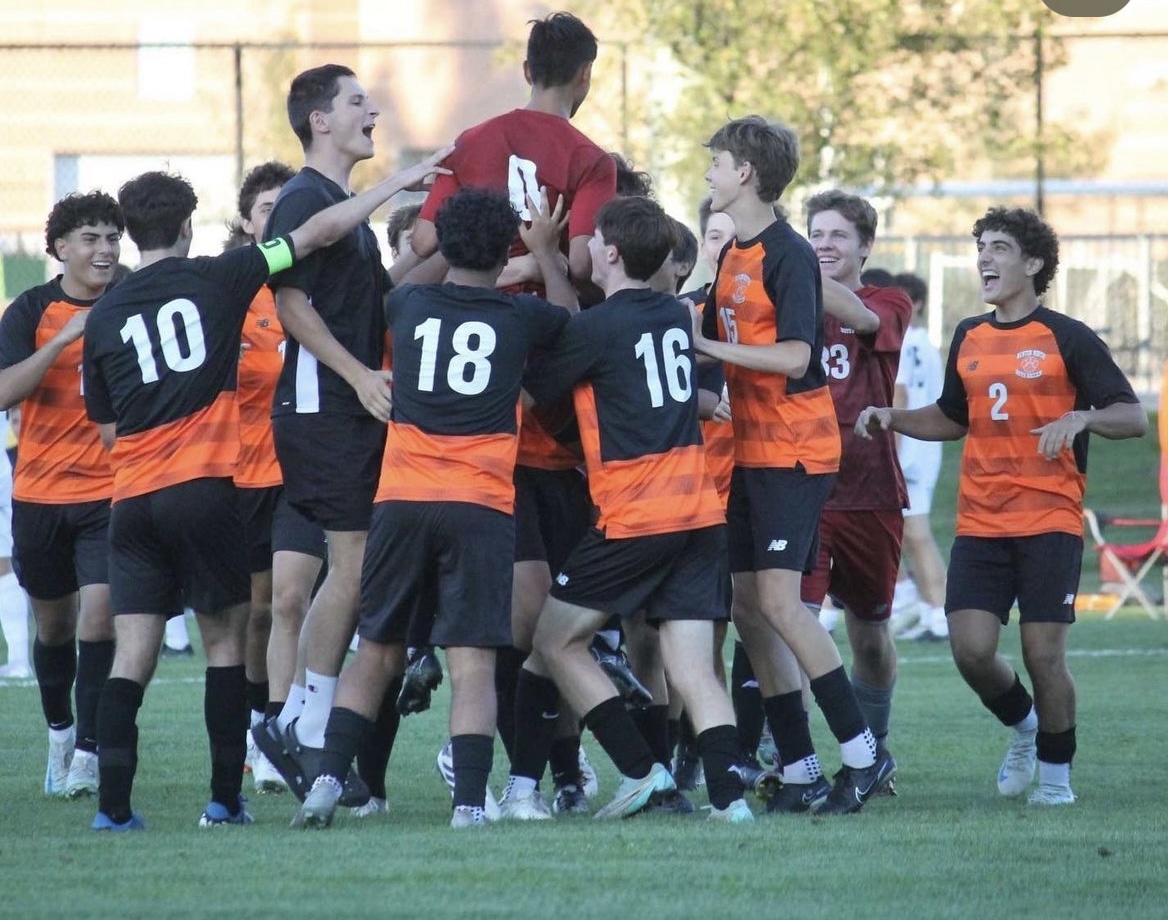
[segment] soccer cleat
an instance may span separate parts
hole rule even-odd
[[[448,741],[440,750],[436,759],[436,769],[447,785],[452,798],[454,794],[455,780],[451,742]],[[485,797],[485,810],[488,820],[492,822],[499,820],[501,816],[499,804],[488,787]]]
[[[810,783],[784,783],[780,781],[776,784],[771,784],[766,787],[770,793],[767,799],[766,810],[768,814],[783,813],[791,814],[806,813],[818,804],[824,801],[833,788],[823,775]]]
[[[141,831],[147,829],[144,820],[136,813],[132,813],[128,820],[122,823],[115,822],[103,812],[98,812],[92,822],[91,829],[98,831],[123,832],[130,831]]]
[[[65,786],[65,796],[70,799],[76,799],[96,795],[98,791],[99,780],[98,763],[98,754],[78,749],[74,753],[69,769]]]
[[[396,708],[402,716],[424,711],[430,708],[432,692],[443,682],[443,670],[433,647],[424,647],[417,650],[411,658],[403,676],[402,687],[396,701]]]
[[[741,754],[736,764],[730,769],[737,774],[746,790],[758,792],[762,783],[767,778],[768,773],[753,755],[747,754]]]
[[[756,754],[757,760],[768,767],[773,768],[779,767],[778,751],[768,722],[764,721],[763,728]]]
[[[553,799],[552,808],[552,813],[570,815],[587,814],[589,810],[588,798],[583,790],[577,784],[566,784],[557,788]]]
[[[733,801],[724,809],[711,808],[709,815],[709,821],[732,824],[749,823],[754,822],[754,816],[749,806],[744,799],[740,798]]]
[[[620,696],[628,703],[639,708],[649,707],[653,700],[652,694],[635,675],[623,650],[612,650],[603,639],[596,635],[590,645],[590,652],[613,684]]]
[[[677,787],[682,791],[693,792],[705,782],[703,765],[696,749],[683,746],[678,749],[673,766],[673,776]]]
[[[308,784],[299,763],[287,750],[275,719],[270,719],[251,728],[250,733],[258,749],[283,780],[285,785],[300,801],[304,800],[308,790]]]
[[[351,809],[352,816],[356,818],[362,818],[388,814],[389,809],[387,799],[378,797],[371,796],[369,800],[365,805]]]
[[[581,786],[583,793],[589,799],[593,799],[599,792],[598,776],[581,745],[578,752],[578,758]]]
[[[1031,793],[1028,798],[1028,805],[1055,806],[1073,804],[1077,798],[1069,786],[1044,783],[1040,783]]]
[[[654,763],[648,775],[640,779],[623,776],[614,798],[593,816],[597,819],[602,820],[629,817],[638,813],[648,805],[655,794],[669,792],[678,788],[669,772],[662,764]]]
[[[44,783],[44,792],[47,797],[63,797],[66,793],[68,778],[75,748],[75,728],[71,726],[67,731],[67,736],[60,740],[54,740],[52,731],[49,732],[49,751]]]
[[[263,794],[281,793],[289,789],[288,784],[264,753],[257,746],[253,752],[252,763],[252,776],[256,792]]]
[[[997,786],[1000,794],[1009,797],[1021,796],[1027,790],[1034,778],[1037,767],[1036,737],[1037,729],[1029,731],[1014,730],[1008,749],[997,776]]]
[[[537,787],[526,794],[517,793],[513,784],[509,783],[499,804],[500,818],[505,820],[534,821],[551,820],[553,816]]]
[[[329,775],[322,775],[317,777],[291,823],[292,828],[318,829],[330,827],[343,792],[343,786],[337,778]]]
[[[450,824],[452,829],[461,829],[487,826],[490,823],[483,808],[472,806],[461,805],[454,808]]]
[[[173,647],[164,643],[160,650],[160,657],[165,658],[188,657],[193,657],[194,654],[193,647],[189,644],[182,647]]]
[[[26,680],[33,678],[33,673],[31,669],[28,665],[12,663],[8,663],[4,665],[0,665],[0,680]]]
[[[325,749],[311,747],[301,744],[296,734],[296,720],[292,721],[284,732],[284,749],[297,762],[302,776],[313,781],[322,774]],[[351,765],[344,779],[339,805],[346,807],[359,807],[367,803],[371,795],[368,786]],[[307,801],[307,793],[301,800]]]
[[[198,827],[205,828],[227,826],[242,826],[252,824],[255,819],[244,809],[244,801],[241,796],[238,801],[236,810],[232,812],[227,806],[212,800],[205,809],[200,818]]]
[[[850,814],[858,812],[869,799],[875,795],[880,788],[886,785],[894,775],[896,767],[895,761],[887,751],[877,750],[875,762],[871,766],[863,768],[857,768],[845,766],[836,774],[835,781],[830,792],[817,809],[815,814],[822,815]]]
[[[696,809],[692,802],[677,789],[675,789],[652,796],[648,805],[644,808],[643,813],[648,814],[677,815],[687,815],[695,813]]]

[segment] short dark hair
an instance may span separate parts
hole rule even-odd
[[[1033,278],[1035,292],[1040,295],[1046,291],[1057,270],[1059,262],[1059,243],[1057,233],[1036,213],[1028,209],[996,207],[990,209],[974,224],[972,237],[979,239],[984,232],[991,230],[1007,233],[1017,242],[1024,258],[1039,258],[1043,260],[1043,266]]]
[[[471,270],[489,270],[504,264],[520,223],[520,219],[505,191],[485,188],[466,187],[447,199],[438,210],[435,221],[439,250],[451,267]]]
[[[268,161],[252,168],[245,177],[240,187],[237,199],[237,212],[240,216],[248,218],[258,196],[263,192],[281,188],[296,175],[296,171],[287,164],[277,161]]]
[[[584,23],[572,14],[565,12],[556,12],[540,20],[529,20],[531,27],[527,44],[526,61],[530,78],[535,85],[547,88],[559,86],[569,83],[575,78],[583,66],[594,61],[597,57],[598,45],[596,37]]]
[[[857,231],[861,244],[870,245],[875,239],[878,222],[878,216],[874,207],[864,198],[836,189],[830,189],[812,196],[805,204],[809,232],[812,219],[818,214],[829,211],[834,211],[853,224]]]
[[[596,217],[596,224],[605,243],[616,247],[624,264],[625,273],[634,280],[647,281],[664,263],[676,243],[675,223],[654,200],[640,196],[613,198],[601,207]]]
[[[400,251],[397,242],[401,234],[411,229],[416,223],[419,217],[421,209],[421,204],[413,204],[400,207],[394,210],[387,221],[386,230],[387,241],[389,245],[395,252]]]
[[[910,272],[897,273],[893,278],[893,285],[905,291],[914,303],[927,304],[928,294],[928,284],[919,276]]]
[[[292,80],[286,102],[289,123],[306,151],[312,143],[312,133],[309,116],[315,111],[331,112],[334,100],[340,90],[339,82],[342,77],[355,77],[354,71],[344,65],[326,64],[302,72]]]
[[[55,248],[55,241],[66,236],[71,232],[83,226],[105,223],[115,226],[120,234],[125,230],[125,224],[121,209],[113,197],[103,192],[95,190],[85,194],[75,193],[64,196],[53,206],[46,220],[45,229],[46,253],[55,259],[59,258]]]
[[[866,269],[860,273],[860,281],[862,285],[883,288],[895,285],[893,274],[889,271],[875,266],[874,268]]]
[[[765,202],[774,202],[781,196],[796,174],[800,161],[799,136],[787,125],[777,122],[771,122],[759,115],[751,115],[725,123],[703,146],[715,151],[728,151],[737,166],[747,161],[753,166],[758,177],[758,197]]]
[[[183,222],[193,214],[198,200],[191,184],[182,176],[152,170],[127,181],[119,190],[118,200],[123,212],[127,231],[132,241],[142,251],[165,249],[176,244]]]
[[[616,196],[634,196],[653,197],[653,178],[648,172],[636,170],[628,159],[616,152],[608,152],[616,167]]]
[[[684,276],[678,278],[678,292],[692,273],[697,261],[699,248],[698,240],[687,225],[672,217],[676,240],[670,254],[671,260],[676,263],[688,265],[689,269]]]

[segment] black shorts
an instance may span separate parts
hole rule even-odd
[[[474,503],[452,502],[385,501],[376,504],[363,562],[359,635],[380,643],[405,643],[412,621],[432,620],[429,643],[444,647],[505,647],[511,645],[511,605],[514,520],[510,515]]]
[[[730,572],[753,572],[775,569],[811,573],[814,569],[818,552],[818,535],[821,512],[835,482],[835,474],[808,474],[801,465],[791,469],[769,468],[744,468],[736,465],[733,470],[727,512],[727,535]]]
[[[551,572],[556,572],[590,527],[592,510],[586,480],[579,470],[545,470],[517,465],[514,476],[515,492],[515,562],[532,561],[547,561]]]
[[[983,610],[997,615],[1003,624],[1008,624],[1012,606],[1017,600],[1021,622],[1071,623],[1075,621],[1075,602],[1081,570],[1083,544],[1082,537],[1062,532],[1052,532],[1033,536],[1006,538],[959,536],[954,540],[949,565],[945,609],[948,614],[960,610]]]
[[[289,505],[284,487],[280,487],[280,492],[272,516],[271,546],[273,553],[284,552],[294,552],[325,560],[328,554],[327,538],[323,529]]]
[[[290,505],[326,532],[368,531],[387,435],[386,425],[370,416],[327,413],[275,415],[272,420],[276,453],[283,473],[285,492]]]
[[[109,583],[109,545],[110,501],[106,500],[60,505],[13,500],[12,506],[13,555],[12,564],[20,585],[29,596],[41,600],[55,600],[75,593],[80,586]]]
[[[701,529],[638,537],[608,539],[594,528],[589,531],[554,577],[550,596],[567,603],[628,618],[643,608],[650,623],[671,620],[717,620],[727,618],[724,570],[718,563],[726,551],[724,525]]]
[[[238,488],[239,507],[247,538],[249,571],[254,575],[272,570],[272,553],[279,551],[290,551],[325,559],[327,555],[327,543],[324,531],[289,506],[282,485],[261,488]]]
[[[189,606],[201,613],[213,613],[250,600],[250,579],[245,560],[246,539],[232,480],[225,478],[202,478],[113,503],[110,519],[110,587],[113,614],[140,613],[170,616]]]

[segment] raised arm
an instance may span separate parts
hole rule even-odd
[[[842,284],[824,275],[822,279],[823,291],[823,304],[825,312],[835,316],[842,324],[851,328],[858,334],[871,335],[880,329],[880,316],[867,307],[855,293]]]
[[[562,261],[559,249],[559,242],[570,215],[564,212],[564,196],[558,198],[554,209],[549,207],[549,198],[546,187],[541,187],[539,203],[529,198],[529,210],[532,216],[530,223],[520,223],[519,233],[526,247],[534,258],[542,276],[548,302],[566,308],[570,314],[578,312],[579,306],[576,291]]]

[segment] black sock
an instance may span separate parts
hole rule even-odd
[[[269,699],[264,708],[264,721],[266,722],[278,716],[282,710],[286,701],[282,700],[275,700]]]
[[[669,747],[671,758],[677,753],[681,737],[681,719],[670,718],[668,721],[668,729]]]
[[[42,708],[48,727],[55,729],[66,729],[74,723],[70,697],[77,671],[76,645],[73,639],[58,645],[45,645],[37,637],[33,644],[32,656],[42,702]]]
[[[808,716],[803,704],[801,691],[796,690],[788,693],[766,698],[761,701],[779,753],[780,765],[785,766],[797,762],[815,754],[808,722]]]
[[[1076,728],[1073,726],[1066,731],[1054,733],[1039,731],[1036,736],[1037,757],[1039,761],[1050,764],[1071,764],[1077,749]]]
[[[1016,673],[1015,680],[1011,688],[1004,693],[992,699],[983,699],[983,704],[1007,727],[1015,726],[1029,714],[1033,706],[1033,700],[1031,695],[1026,689]]]
[[[616,695],[601,703],[584,716],[585,723],[623,776],[639,779],[647,777],[654,763],[652,752],[626,710],[623,700]]]
[[[74,691],[76,700],[76,748],[92,753],[97,752],[97,712],[103,687],[108,678],[114,655],[115,645],[113,639],[95,642],[79,641],[78,645],[76,678]]]
[[[137,748],[138,732],[136,717],[143,700],[144,688],[135,682],[122,678],[110,678],[105,685],[99,701],[97,725],[99,754],[99,810],[120,825],[132,817],[131,794],[137,763]]]
[[[245,692],[249,710],[253,712],[265,713],[269,700],[269,682],[265,680],[261,682],[246,680],[245,687]]]
[[[842,665],[836,669],[810,681],[811,691],[833,735],[841,744],[862,734],[867,727],[851,684]]]
[[[495,683],[497,698],[497,732],[509,757],[514,760],[515,720],[515,704],[516,684],[523,663],[529,654],[515,647],[506,647],[497,649],[496,658]]]
[[[710,804],[715,808],[722,809],[743,796],[744,788],[740,775],[733,769],[737,760],[737,731],[734,725],[720,725],[705,730],[695,740],[702,759]]]
[[[494,738],[482,735],[464,734],[451,737],[452,754],[455,782],[452,803],[453,807],[464,806],[484,808],[487,782],[492,767]]]
[[[648,745],[655,761],[667,765],[671,762],[668,735],[668,705],[651,705],[641,709],[635,709],[630,712],[632,719]]]
[[[243,665],[222,667],[207,667],[205,672],[204,716],[211,754],[211,799],[227,808],[234,815],[241,806],[240,799],[244,761],[246,754],[246,734],[249,722],[245,690],[245,671]]]
[[[550,678],[539,676],[522,667],[518,672],[514,698],[514,733],[510,774],[533,779],[537,784],[542,777],[549,759],[559,716],[559,690]]]
[[[386,798],[386,771],[401,720],[396,703],[402,684],[403,676],[397,676],[387,687],[378,714],[366,739],[357,752],[357,772],[369,788],[371,796],[382,799]]]
[[[552,741],[548,764],[551,770],[554,784],[556,788],[566,785],[579,785],[581,780],[579,765],[580,735],[574,735],[563,737],[557,737]]]
[[[343,783],[358,752],[367,744],[375,729],[375,723],[363,716],[347,708],[335,707],[331,709],[325,731],[325,746],[322,760],[321,775],[330,775]],[[392,701],[396,702],[396,693]]]
[[[679,720],[679,729],[678,744],[684,749],[691,750],[696,750],[697,743],[697,739],[692,722],[689,717],[687,712],[683,711]]]
[[[763,729],[764,717],[763,699],[749,659],[742,643],[735,641],[731,670],[731,696],[736,718],[739,748],[743,752],[753,752],[757,750]]]

